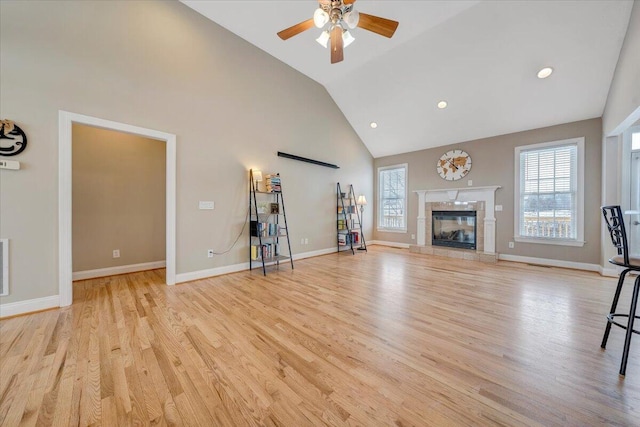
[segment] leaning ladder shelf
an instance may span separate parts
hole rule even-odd
[[[365,239],[361,224],[362,224],[361,212],[357,210],[356,198],[353,185],[349,185],[347,191],[343,192],[339,183],[337,183],[336,194],[336,198],[337,219],[336,223],[337,231],[337,251],[341,252],[350,250],[352,254],[355,254],[355,250],[367,251]]]
[[[289,260],[292,269],[294,268],[287,222],[286,212],[279,174],[265,176],[273,184],[270,191],[260,191],[255,180],[253,170],[250,170],[249,199],[250,226],[249,231],[249,261],[250,271],[255,266],[261,266],[264,275],[266,276],[266,267],[271,266],[279,267],[282,261]],[[286,239],[286,253],[282,252],[281,242],[283,246]]]

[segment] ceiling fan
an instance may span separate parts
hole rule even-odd
[[[353,8],[356,0],[318,0],[319,6],[316,10],[313,17],[276,33],[282,40],[286,40],[315,26],[322,29],[328,23],[328,29],[322,32],[317,41],[326,48],[330,39],[331,53],[331,64],[343,61],[343,48],[349,45],[354,39],[348,30],[358,27],[386,37],[391,38],[400,23],[395,21],[359,12]]]

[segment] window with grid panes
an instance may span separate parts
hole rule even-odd
[[[573,139],[525,146],[516,148],[515,240],[519,241],[556,244],[583,245],[583,178],[584,138]]]
[[[379,201],[378,206],[378,229],[384,231],[398,231],[405,232],[407,221],[406,213],[407,209],[407,164],[378,168]]]

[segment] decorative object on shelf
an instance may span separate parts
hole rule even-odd
[[[303,157],[282,152],[277,152],[277,155],[280,157],[296,160],[313,164],[330,168],[337,169],[339,168],[339,166],[332,164],[316,160]]]
[[[349,250],[355,255],[354,247],[360,246],[358,250],[367,250],[363,230],[361,225],[362,219],[357,207],[357,201],[354,190],[350,184],[347,192],[343,192],[339,183],[337,183],[337,225],[337,251]],[[360,211],[362,213],[362,205]]]
[[[359,195],[356,203],[360,206],[360,216],[361,228],[363,228],[362,223],[363,218],[364,206],[367,205],[366,197],[363,195]],[[361,244],[358,250],[367,250],[364,246],[364,239],[361,239]]]
[[[0,120],[0,155],[5,156],[13,156],[23,152],[27,145],[27,139],[26,135],[20,127],[16,125],[13,121],[5,119],[6,120]]]
[[[287,219],[279,174],[266,174],[264,178],[266,191],[258,190],[258,184],[262,179],[262,172],[250,170],[249,181],[249,213],[250,219],[249,236],[250,256],[249,262],[250,270],[257,264],[262,266],[263,275],[266,275],[266,266],[280,266],[280,261],[289,260],[293,269],[293,261],[287,223]],[[256,179],[259,172],[260,180]],[[261,201],[257,202],[259,197]]]
[[[254,170],[253,173],[253,178],[255,181],[255,187],[254,187],[256,190],[257,191],[259,187],[259,182],[261,182],[263,180],[262,173],[260,170]]]
[[[437,163],[437,171],[441,178],[451,181],[459,180],[468,174],[471,169],[472,162],[469,154],[462,150],[457,149],[455,150],[450,150],[441,156]]]
[[[316,41],[321,45],[326,48],[330,40],[331,50],[331,64],[343,61],[343,49],[352,43],[355,39],[348,30],[358,27],[386,37],[391,38],[395,32],[399,22],[359,12],[353,8],[355,0],[319,0],[319,6],[314,13],[313,17],[290,27],[277,33],[282,40],[286,40],[309,29],[313,26],[322,29],[328,24],[327,29],[321,32]]]

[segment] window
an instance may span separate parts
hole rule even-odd
[[[407,164],[378,168],[379,201],[378,206],[378,230],[385,231],[393,231],[406,232],[407,226],[406,210],[407,202],[407,191],[406,187],[407,179]]]
[[[584,138],[573,139],[516,147],[515,154],[516,175],[515,180],[515,241],[576,246],[583,246],[584,180]]]

